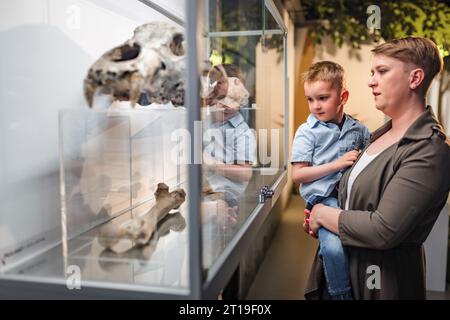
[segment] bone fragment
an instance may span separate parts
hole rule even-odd
[[[156,228],[156,224],[169,214],[170,211],[174,209],[178,209],[185,200],[186,195],[184,189],[178,188],[170,192],[169,191],[169,187],[164,183],[159,183],[155,195],[156,203],[147,213],[139,217],[136,217],[122,224],[118,225],[113,224],[110,222],[104,225],[100,228],[98,240],[103,247],[111,249],[114,251],[114,247],[120,240],[125,239],[131,240],[137,245],[146,245],[150,240]]]

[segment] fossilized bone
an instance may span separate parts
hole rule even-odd
[[[117,257],[129,259],[149,260],[154,252],[157,246],[157,241],[151,242],[143,246],[130,248],[129,250],[122,252],[115,252],[111,250],[107,249],[103,250],[100,256],[103,258],[117,258]],[[158,239],[167,235],[172,231],[179,232],[185,229],[186,225],[186,221],[184,217],[178,212],[171,214],[167,215],[157,223],[157,235]],[[118,265],[115,262],[108,259],[100,259],[99,262],[103,269],[108,270]]]
[[[142,94],[146,94],[148,101],[158,103],[167,103],[171,101],[176,107],[184,104],[185,53],[183,44],[184,40],[183,31],[177,27],[164,22],[152,22],[140,26],[135,29],[133,37],[122,45],[107,52],[96,61],[90,68],[84,82],[84,92],[88,105],[92,107],[95,94],[98,90],[104,93],[112,94],[114,100],[129,100],[134,107]]]
[[[184,190],[180,188],[178,188],[169,193],[169,187],[164,183],[159,183],[155,195],[156,203],[147,213],[142,216],[134,218],[125,223],[118,225],[107,223],[100,228],[98,239],[100,244],[104,247],[110,249],[122,239],[127,239],[131,240],[138,245],[146,245],[149,241],[156,228],[157,223],[167,216],[172,209],[178,209],[185,200],[186,194]]]

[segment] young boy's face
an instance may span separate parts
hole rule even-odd
[[[343,113],[343,106],[347,100],[348,96],[348,91],[345,90],[341,93],[335,88],[331,82],[325,81],[312,81],[310,82],[305,82],[304,87],[310,112],[318,119],[325,122],[341,123]]]

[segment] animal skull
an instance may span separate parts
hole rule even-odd
[[[171,101],[176,107],[184,104],[185,61],[184,38],[182,30],[177,27],[164,22],[152,22],[140,26],[135,29],[133,37],[122,45],[107,52],[91,66],[84,81],[84,91],[88,106],[92,107],[95,94],[98,89],[103,93],[112,94],[114,100],[123,100],[130,101],[133,108],[143,93],[150,102],[161,103],[167,103]]]
[[[240,107],[248,104],[249,97],[249,93],[240,79],[228,76],[226,71],[222,65],[218,65],[218,66],[211,68],[207,76],[201,77],[201,97],[205,100],[205,104],[209,106],[218,105],[224,105],[230,108],[239,109]]]

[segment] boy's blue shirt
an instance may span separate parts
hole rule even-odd
[[[337,159],[349,151],[357,149],[362,150],[369,144],[370,138],[369,130],[365,126],[355,119],[348,115],[344,115],[345,119],[341,131],[336,123],[326,123],[317,119],[314,115],[310,114],[306,122],[298,128],[293,141],[291,163],[302,162],[309,162],[311,166],[316,166],[328,163]],[[301,184],[300,189],[300,194],[306,202],[312,202],[316,196],[326,197],[330,195],[346,169],[343,169],[314,181]]]

